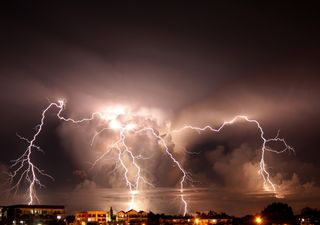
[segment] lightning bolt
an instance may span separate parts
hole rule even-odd
[[[243,120],[247,122],[255,124],[259,131],[262,142],[261,150],[260,167],[259,172],[263,178],[264,182],[264,186],[266,187],[269,185],[272,189],[274,193],[276,193],[276,189],[275,184],[271,181],[270,177],[270,173],[267,170],[265,160],[265,152],[267,151],[279,154],[287,151],[291,151],[294,152],[294,149],[286,143],[286,142],[283,138],[279,138],[279,130],[275,137],[267,139],[265,136],[264,130],[263,129],[258,121],[253,119],[249,119],[247,116],[241,115],[236,115],[232,120],[223,122],[221,126],[217,128],[214,128],[210,126],[198,127],[187,125],[179,129],[174,130],[171,132],[176,133],[188,129],[194,130],[200,133],[207,130],[214,132],[219,132],[226,126],[234,124],[235,122],[239,120]],[[284,148],[280,150],[274,150],[266,145],[271,142],[279,142],[284,145]]]
[[[102,154],[92,163],[92,168],[110,153],[115,151],[117,155],[117,160],[115,169],[122,168],[123,173],[123,177],[131,195],[131,201],[128,208],[134,208],[136,194],[138,193],[141,182],[148,185],[153,186],[143,174],[143,170],[139,165],[138,161],[145,158],[140,155],[135,155],[134,152],[126,142],[128,135],[150,134],[156,140],[158,144],[174,163],[181,173],[180,186],[180,195],[181,201],[184,207],[184,216],[188,210],[188,205],[184,195],[184,187],[186,182],[191,180],[190,176],[183,167],[170,150],[165,139],[152,126],[143,126],[133,123],[124,123],[118,121],[117,117],[126,113],[122,111],[118,112],[106,116],[103,112],[93,112],[90,117],[79,119],[67,118],[62,115],[65,104],[62,99],[57,102],[51,103],[43,110],[40,123],[36,127],[36,131],[31,140],[18,135],[20,139],[26,141],[28,145],[24,153],[18,158],[12,161],[10,178],[13,184],[11,189],[17,191],[22,181],[26,181],[29,185],[28,192],[28,204],[32,204],[36,201],[39,202],[36,191],[37,187],[41,188],[44,186],[39,179],[40,176],[45,176],[54,179],[38,167],[31,159],[33,150],[42,151],[40,147],[36,145],[37,138],[40,134],[43,128],[47,112],[54,107],[58,109],[57,118],[63,121],[76,124],[91,121],[95,119],[99,119],[105,121],[107,126],[96,133],[92,138],[91,145],[93,145],[95,139],[105,131],[110,130],[117,132],[118,136],[117,140],[110,145],[103,154]],[[265,152],[267,151],[279,154],[288,151],[293,151],[293,148],[288,145],[285,140],[279,137],[279,133],[273,138],[267,139],[259,122],[242,115],[237,115],[232,120],[224,122],[220,127],[214,128],[210,126],[198,127],[187,125],[181,128],[170,131],[163,136],[168,136],[174,133],[179,133],[189,129],[194,130],[200,133],[207,130],[218,133],[226,126],[231,125],[239,120],[243,120],[247,122],[255,124],[260,132],[260,136],[262,141],[260,165],[259,172],[263,178],[265,186],[270,186],[275,194],[277,189],[270,178],[270,174],[267,170],[265,160]],[[279,142],[283,144],[284,148],[280,150],[274,150],[267,146],[271,142]],[[130,159],[130,163],[126,162],[125,157]],[[133,176],[129,174],[136,174]]]
[[[25,151],[20,157],[12,161],[12,164],[10,168],[14,171],[10,175],[10,183],[13,183],[14,178],[18,177],[17,182],[13,185],[11,189],[17,191],[22,181],[22,180],[26,180],[29,184],[28,193],[28,204],[31,205],[35,201],[40,202],[36,194],[36,186],[43,187],[45,186],[38,180],[38,175],[46,176],[53,179],[50,175],[47,174],[31,161],[31,156],[33,149],[40,150],[40,147],[35,144],[37,138],[41,132],[43,127],[46,113],[52,106],[63,107],[59,104],[55,103],[51,103],[42,113],[41,123],[36,126],[36,132],[30,141],[29,140],[19,135],[18,137],[28,143],[27,149]],[[19,173],[21,173],[20,175],[19,177]]]

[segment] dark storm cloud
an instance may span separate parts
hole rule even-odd
[[[188,123],[195,125],[211,124],[218,126],[221,122],[238,114],[245,114],[260,121],[268,137],[273,137],[279,128],[282,136],[296,149],[295,154],[267,155],[272,178],[286,195],[286,199],[297,208],[307,205],[318,207],[319,191],[318,141],[317,132],[319,125],[319,65],[319,20],[317,8],[311,5],[248,5],[244,4],[186,5],[164,3],[152,5],[145,4],[111,5],[36,5],[22,3],[8,6],[3,14],[0,58],[1,88],[1,136],[4,141],[1,162],[6,165],[21,153],[25,145],[16,138],[15,132],[30,137],[34,126],[38,123],[42,109],[50,102],[63,97],[67,102],[66,115],[79,118],[113,103],[128,104],[137,109],[151,108],[158,112],[176,128]],[[261,179],[257,174],[259,158],[259,138],[255,128],[241,124],[218,135],[205,134],[201,137],[188,134],[174,139],[186,149],[172,145],[171,147],[194,177],[197,187],[209,188],[197,195],[191,191],[188,195],[193,210],[212,208],[238,214],[253,212],[275,198],[261,192]],[[87,171],[94,158],[90,145],[90,139],[96,130],[91,127],[75,127],[59,123],[54,117],[54,111],[49,114],[47,130],[39,140],[46,153],[38,157],[56,179],[54,187],[47,181],[48,193],[56,194],[61,201],[68,199],[68,191],[74,191],[72,198],[74,200],[88,190],[100,190],[86,202],[93,208],[107,188],[119,185],[121,177],[107,175],[106,180],[98,179],[111,169],[111,165],[100,165],[96,172]],[[179,172],[170,169],[171,163],[159,153],[155,158],[162,159],[149,166],[154,171],[158,169],[161,173],[152,176],[158,187],[177,187]],[[158,210],[171,211],[180,206],[174,204],[166,210],[159,202]],[[238,212],[237,208],[244,203],[248,205],[248,211]],[[191,156],[182,154],[182,150],[199,153]],[[144,148],[155,148],[155,143],[145,143]],[[147,202],[153,194],[146,194],[141,198]],[[43,197],[48,202],[54,201],[45,195],[46,191],[42,190]],[[109,200],[109,204],[118,200]]]

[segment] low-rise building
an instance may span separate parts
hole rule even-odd
[[[125,211],[120,211],[116,213],[116,221],[121,222],[128,220],[127,219],[127,215]]]
[[[97,223],[95,224],[103,225],[107,224],[108,213],[107,211],[95,210],[90,210],[92,211],[87,211],[79,212],[75,213],[75,220],[77,224],[82,225],[86,225],[92,223],[92,224]]]
[[[125,224],[136,225],[146,225],[148,220],[148,216],[146,212],[142,211],[137,211],[133,209],[130,210],[126,212],[124,211],[120,211],[116,213],[116,220],[117,222],[121,222]]]
[[[2,224],[6,224],[35,225],[33,224],[40,225],[45,225],[50,223],[57,222],[63,219],[65,215],[65,211],[64,206],[60,205],[13,205],[9,206],[2,207]]]

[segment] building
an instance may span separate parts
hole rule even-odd
[[[127,216],[125,211],[120,211],[116,213],[116,221],[121,222],[123,222],[127,220]]]
[[[140,224],[145,225],[147,222],[148,216],[147,218],[147,213],[143,211],[137,211],[133,209],[129,210],[126,214],[127,214],[127,219],[128,223],[133,224]]]
[[[81,225],[85,225],[89,223],[94,224],[104,225],[107,224],[107,218],[109,218],[109,213],[106,211],[99,211],[95,210],[95,211],[92,210],[90,211],[77,212],[75,215],[75,218],[76,224]]]
[[[65,211],[64,206],[60,205],[13,205],[7,206],[2,207],[2,224],[11,224],[16,225],[14,224],[27,225],[45,225],[60,221],[65,217]]]
[[[137,211],[133,209],[130,210],[126,212],[122,211],[116,213],[116,221],[124,224],[137,225],[146,225],[148,221],[148,216],[146,212],[142,211]]]

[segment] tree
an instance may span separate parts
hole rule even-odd
[[[316,209],[313,209],[309,207],[306,207],[301,210],[300,218],[301,217],[308,220],[313,223],[319,223],[320,221],[320,211]]]
[[[75,216],[73,215],[68,215],[67,217],[66,215],[66,220],[67,224],[72,223],[76,222],[75,221]]]
[[[289,223],[294,221],[294,217],[292,209],[288,204],[279,202],[277,202],[269,205],[263,210],[261,214],[267,223]]]
[[[215,218],[217,214],[215,211],[211,210],[210,210],[207,215],[208,215],[209,218]]]

